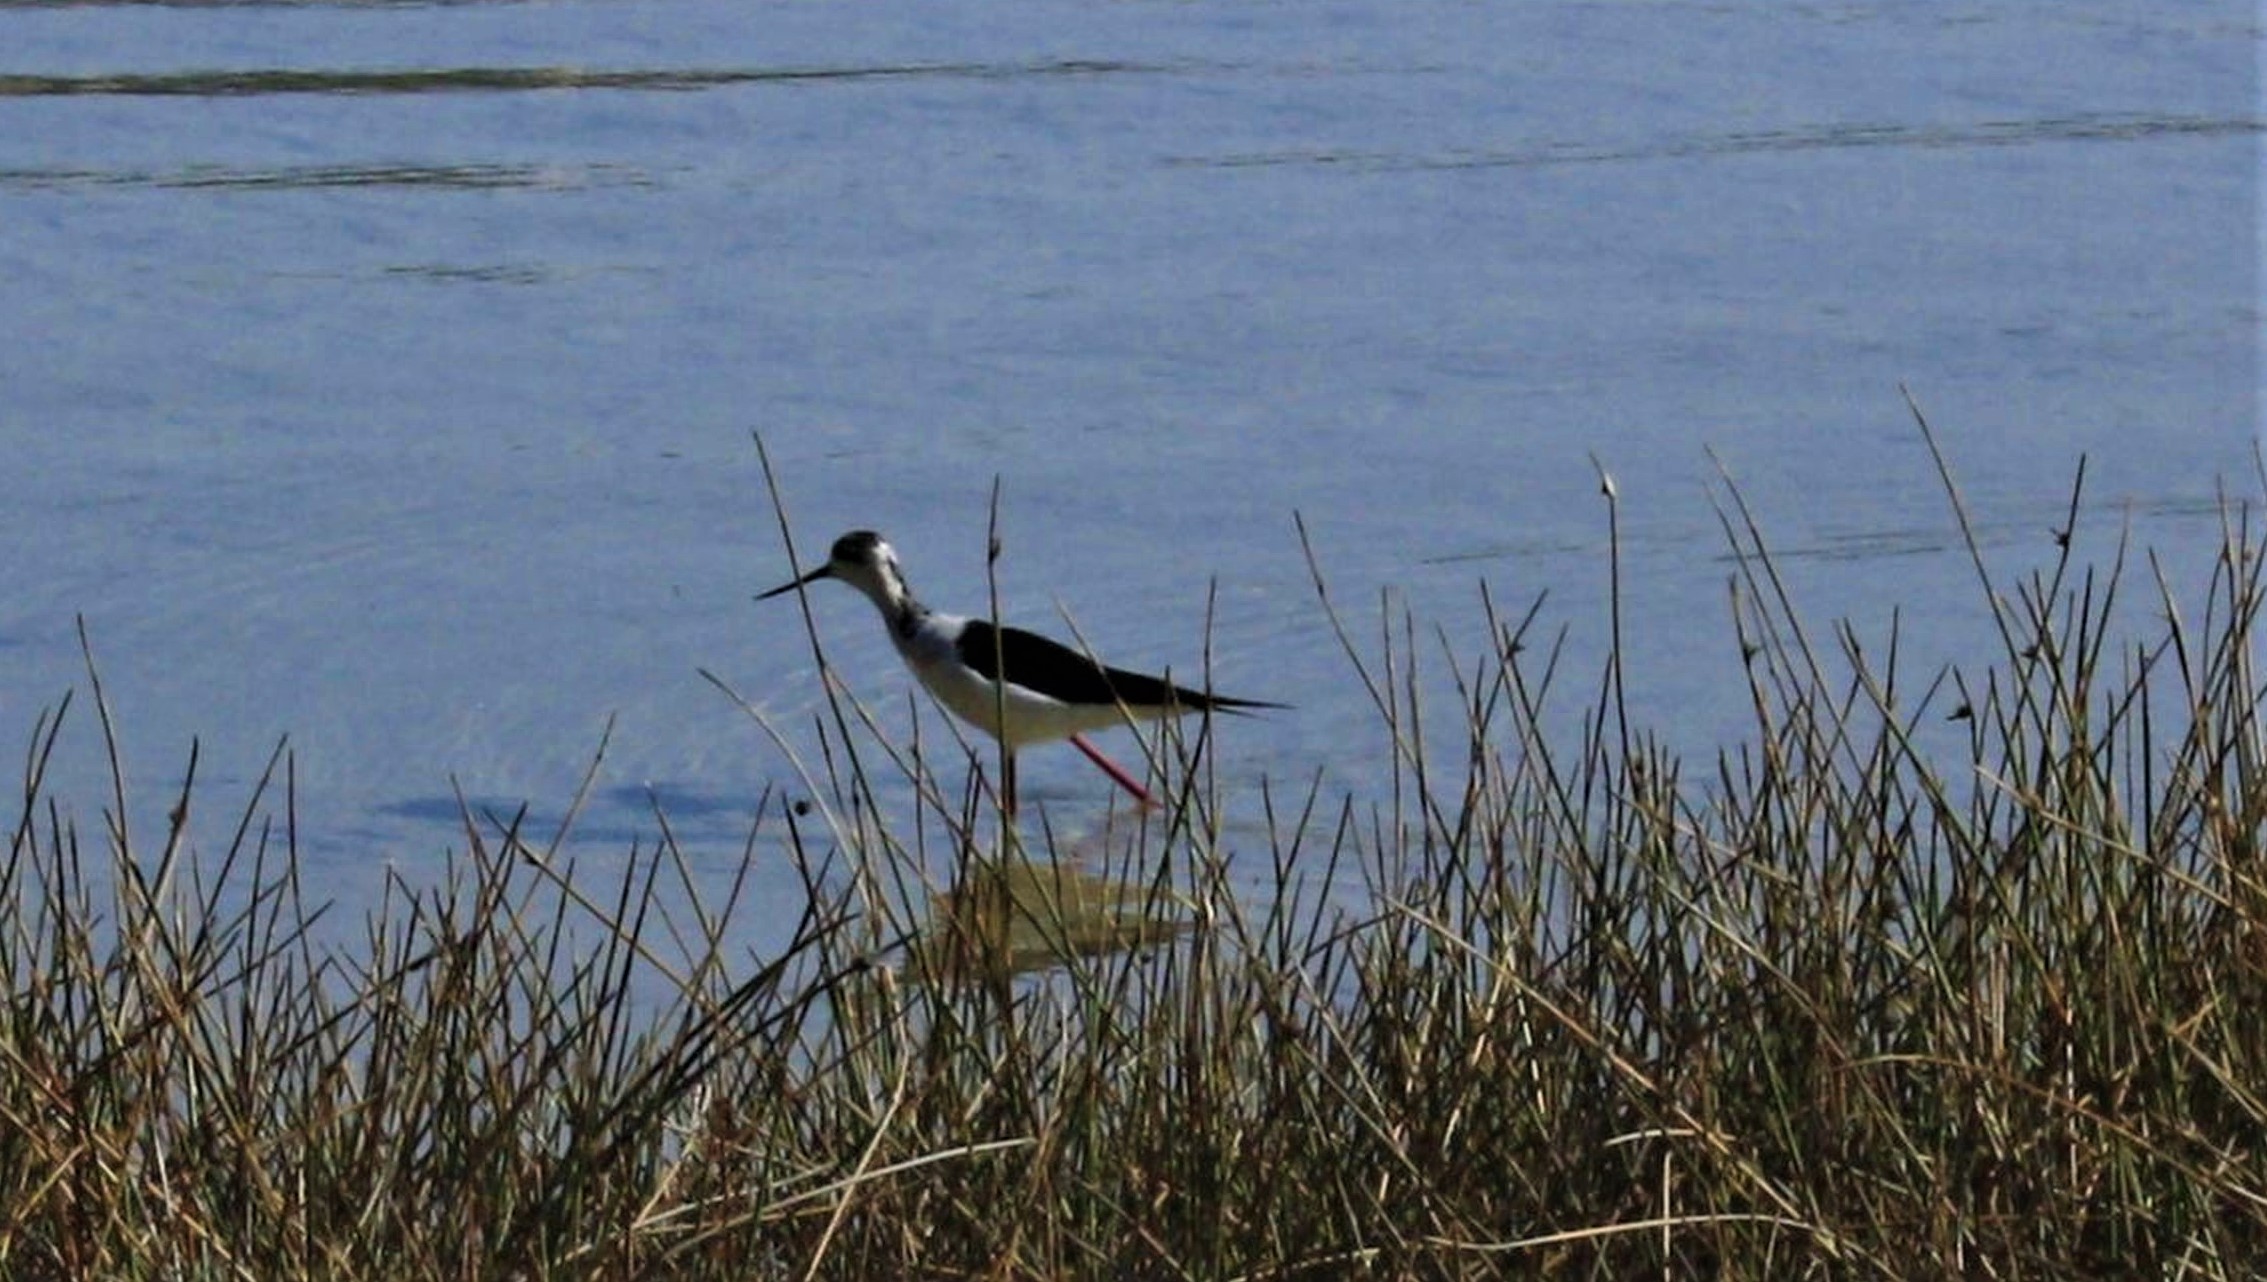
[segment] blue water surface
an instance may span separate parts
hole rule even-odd
[[[0,724],[20,736],[70,688],[82,691],[55,784],[88,817],[106,796],[75,628],[83,618],[151,824],[199,737],[217,837],[279,737],[293,745],[303,854],[351,897],[389,867],[414,881],[461,842],[457,802],[555,823],[613,723],[578,839],[594,851],[654,840],[656,800],[698,862],[733,869],[766,788],[800,789],[784,752],[700,673],[714,672],[813,753],[820,682],[797,608],[748,598],[790,574],[753,444],[768,447],[806,563],[844,528],[884,529],[937,605],[983,611],[988,501],[1000,493],[1003,612],[1142,666],[1297,707],[1217,727],[1223,784],[1249,801],[1262,779],[1377,797],[1389,759],[1381,726],[1325,620],[1292,521],[1298,513],[1361,644],[1375,650],[1381,599],[1477,656],[1480,584],[1568,646],[1567,727],[1577,728],[1608,640],[1606,474],[1617,492],[1632,713],[1700,761],[1742,736],[1747,712],[1716,508],[1728,473],[1762,518],[1806,613],[1883,636],[1895,607],[1921,678],[1996,635],[1901,386],[1935,423],[1992,563],[2010,573],[2047,561],[2080,458],[2088,460],[2080,552],[2105,558],[2126,529],[2194,587],[2210,572],[2222,494],[2259,497],[2259,25],[2252,5],[1464,2],[830,4],[826,3],[0,6],[0,565]],[[830,660],[896,736],[910,686],[864,603],[840,590],[812,601]],[[1099,805],[1109,785],[1066,750],[1030,752],[1026,793],[1068,813]],[[791,913],[799,882],[766,882]]]

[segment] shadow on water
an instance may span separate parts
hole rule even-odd
[[[1096,829],[1039,855],[1018,849],[969,855],[945,886],[928,891],[920,918],[906,936],[909,964],[950,983],[980,983],[1053,970],[1076,958],[1137,951],[1173,941],[1196,927],[1158,883],[1132,869],[1147,828],[1139,822],[1113,823],[1108,815]],[[678,786],[624,785],[598,790],[577,814],[537,810],[507,796],[442,794],[402,799],[377,808],[378,814],[431,827],[470,827],[502,848],[518,847],[542,862],[554,837],[571,827],[576,843],[598,849],[646,847],[660,838],[662,827],[699,847],[720,848],[726,830],[743,831],[749,814],[745,797]]]
[[[446,792],[400,798],[372,808],[375,814],[439,831],[461,833],[468,820],[483,834],[500,839],[513,832],[530,842],[549,841],[553,834],[570,828],[575,840],[602,847],[649,843],[658,838],[663,819],[674,834],[708,845],[739,847],[751,818],[747,795],[670,781],[618,785],[595,789],[574,811],[531,807],[523,800],[507,794]]]

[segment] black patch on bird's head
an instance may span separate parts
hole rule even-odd
[[[854,530],[837,539],[830,550],[830,558],[824,573],[857,587],[893,615],[912,603],[909,590],[893,549],[876,531]]]
[[[877,559],[877,550],[887,545],[876,531],[862,529],[846,533],[836,540],[830,551],[830,561],[834,563],[862,564],[872,562]]]

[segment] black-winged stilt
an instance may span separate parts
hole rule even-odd
[[[1066,738],[1138,800],[1152,800],[1143,786],[1085,739],[1085,732],[1116,726],[1128,719],[1154,719],[1195,712],[1280,708],[1287,705],[1214,695],[1178,686],[1162,678],[1106,667],[1080,652],[1044,637],[1012,627],[994,627],[989,621],[935,612],[912,596],[893,548],[874,531],[858,529],[835,540],[826,564],[757,597],[765,600],[830,577],[860,590],[881,611],[896,649],[917,678],[954,714],[1000,741],[1005,749],[1001,798],[1007,813],[1014,813],[1016,802],[1015,754],[1023,745]]]

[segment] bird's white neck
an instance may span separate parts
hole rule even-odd
[[[929,609],[914,597],[894,557],[886,554],[839,576],[863,593],[877,607],[894,633],[902,638],[910,637],[930,614]]]

